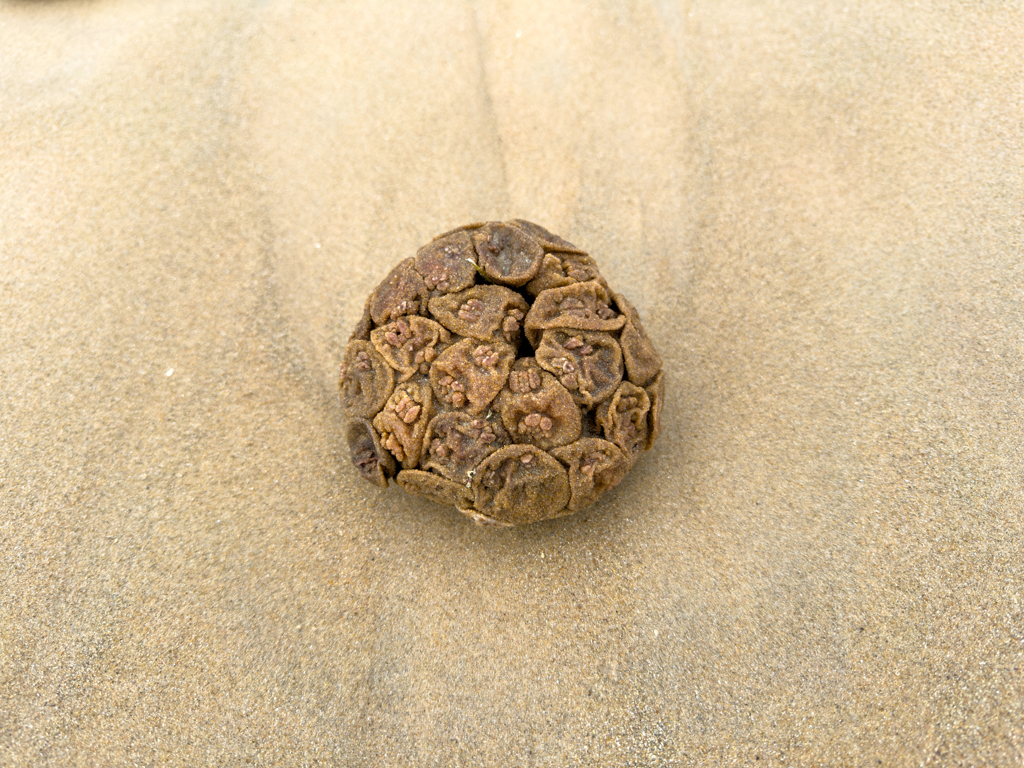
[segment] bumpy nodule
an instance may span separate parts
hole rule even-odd
[[[475,223],[443,234],[395,267],[367,299],[366,309],[349,342],[341,369],[340,395],[350,422],[348,436],[354,466],[367,481],[385,487],[392,479],[405,490],[454,507],[479,523],[508,526],[577,513],[619,482],[659,433],[665,385],[662,363],[631,302],[608,286],[589,254],[530,221]]]

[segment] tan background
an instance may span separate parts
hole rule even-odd
[[[62,1],[0,5],[0,765],[209,764],[388,766],[939,765],[1024,763],[1024,225],[1024,9],[1019,2],[435,2],[155,3]],[[519,530],[480,529],[451,511],[360,483],[345,454],[336,379],[341,346],[368,293],[395,262],[437,233],[470,220],[529,217],[589,249],[641,312],[667,363],[670,395],[661,442],[592,512]]]

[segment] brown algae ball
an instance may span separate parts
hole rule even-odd
[[[341,367],[340,396],[349,420],[348,435],[353,464],[368,482],[384,487],[392,480],[407,491],[456,508],[479,523],[509,526],[572,514],[594,503],[604,491],[616,486],[659,433],[665,386],[662,362],[630,301],[610,288],[589,254],[534,223],[515,220],[472,224],[444,233],[396,266],[368,298],[364,314],[351,337]]]

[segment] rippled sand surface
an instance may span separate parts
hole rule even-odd
[[[378,2],[148,3],[63,1],[0,3],[0,764],[13,765],[209,764],[387,766],[1020,765],[1024,760],[1024,53],[1021,3],[757,2]],[[347,459],[336,382],[342,346],[370,288],[429,237],[470,220],[532,218],[592,252],[610,281],[636,304],[665,360],[671,397],[660,442],[594,510],[512,531],[478,527],[449,510],[361,483]]]

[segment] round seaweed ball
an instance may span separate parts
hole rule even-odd
[[[354,466],[367,481],[385,488],[392,479],[405,490],[450,505],[480,523],[509,526],[572,514],[594,503],[603,492],[617,485],[642,453],[650,448],[659,432],[664,392],[663,365],[633,305],[605,282],[595,261],[584,251],[532,222],[518,220],[467,225],[441,235],[393,268],[367,299],[365,312],[350,339],[341,368],[340,395],[349,419],[348,438]]]

